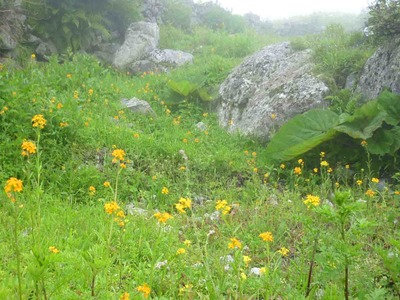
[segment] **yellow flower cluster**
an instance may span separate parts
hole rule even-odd
[[[41,114],[39,114],[32,117],[32,126],[35,127],[40,127],[38,128],[43,129],[47,122],[43,115]]]
[[[141,292],[146,299],[148,298],[151,292],[151,288],[145,283],[144,284],[136,288],[137,291]]]
[[[111,215],[112,214],[120,209],[120,208],[116,201],[112,201],[112,202],[105,203],[104,208],[106,213]]]
[[[245,263],[246,267],[247,267],[252,260],[249,256],[244,255],[243,258],[243,262]]]
[[[231,210],[231,206],[229,205],[228,204],[227,200],[217,200],[215,208],[217,211],[220,210],[221,210],[223,215],[227,215]]]
[[[186,249],[184,248],[179,248],[176,253],[177,255],[181,255],[186,253]]]
[[[120,297],[120,300],[130,300],[130,294],[128,292],[124,292]]]
[[[320,205],[320,198],[318,196],[314,196],[310,194],[308,194],[303,202],[307,207],[307,208],[311,208],[313,206],[315,207]]]
[[[96,188],[94,186],[90,186],[89,189],[89,194],[90,196],[94,196],[96,192]]]
[[[156,217],[158,221],[158,222],[163,223],[165,223],[170,219],[174,217],[170,214],[166,212],[162,213],[160,212],[158,212],[154,214],[154,217]]]
[[[268,242],[272,242],[273,240],[273,236],[271,232],[264,232],[260,234],[259,233],[259,237],[264,241]]]
[[[289,252],[290,252],[289,249],[288,249],[284,247],[281,248],[281,249],[277,251],[279,253],[284,257],[288,256]]]
[[[230,238],[230,242],[228,243],[228,247],[229,249],[233,249],[236,248],[241,249],[242,245],[240,241],[236,238]]]
[[[106,213],[110,215],[114,214],[116,216],[114,219],[115,222],[118,223],[119,226],[122,227],[125,225],[125,221],[124,220],[126,216],[125,215],[125,214],[116,201],[112,201],[112,202],[105,203],[104,208]]]
[[[299,167],[295,167],[294,170],[294,174],[297,175],[301,175],[302,173],[302,169]]]
[[[371,197],[375,196],[376,192],[370,189],[369,189],[365,192],[365,196],[366,195],[370,197]]]
[[[6,184],[4,189],[7,194],[11,192],[22,192],[23,188],[23,182],[20,180],[14,177],[11,177],[11,178],[7,180]]]
[[[21,146],[22,150],[22,156],[30,156],[28,155],[36,153],[37,149],[35,144],[34,143],[30,141],[24,140]]]
[[[54,246],[50,246],[49,249],[49,251],[55,254],[57,254],[61,251],[59,250],[55,247]]]
[[[117,163],[119,160],[120,162],[124,161],[125,157],[126,154],[124,150],[120,149],[117,149],[113,150],[112,154],[113,158],[112,162],[115,163]]]
[[[321,161],[320,165],[322,166],[320,167],[328,167],[329,165],[330,164],[326,161]]]
[[[163,187],[161,193],[165,195],[168,195],[169,193],[169,191],[167,187]]]
[[[370,180],[374,183],[379,183],[380,182],[378,178],[373,178]]]
[[[179,213],[186,213],[186,209],[191,209],[191,204],[192,202],[190,198],[182,198],[182,196],[179,200],[179,202],[175,204],[175,208],[177,209]]]

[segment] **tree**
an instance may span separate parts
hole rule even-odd
[[[375,0],[375,3],[369,6],[370,11],[369,12],[368,27],[372,30],[374,39],[378,41],[383,39],[387,39],[395,37],[400,35],[400,0]]]

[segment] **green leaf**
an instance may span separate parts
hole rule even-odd
[[[400,95],[397,95],[392,93],[388,91],[383,91],[380,95],[377,100],[378,101],[379,109],[386,112],[387,114],[385,121],[386,123],[394,126],[400,123]]]
[[[344,114],[340,116],[340,125],[336,126],[334,129],[340,132],[343,132],[356,139],[363,139],[365,140],[372,137],[374,131],[381,127],[382,123],[385,119],[387,115],[385,111],[380,111],[378,108],[378,101],[371,101],[358,108],[353,115]]]
[[[395,127],[391,129],[385,129],[381,128],[377,130],[374,134],[372,138],[367,140],[368,146],[368,151],[372,154],[380,155],[389,154],[394,155],[396,151],[400,150],[400,127]]]
[[[337,114],[329,110],[315,109],[316,110],[311,110],[301,115],[296,116],[281,127],[271,140],[266,149],[266,155],[272,160],[285,161],[297,157],[297,156],[306,152],[323,142],[331,139],[336,135],[336,131],[333,129],[338,123],[339,118]]]
[[[185,97],[186,97],[197,89],[199,87],[195,84],[185,80],[177,82],[172,80],[169,80],[168,83],[167,83],[170,88],[177,93]]]
[[[201,99],[202,100],[208,102],[213,100],[213,98],[208,92],[207,88],[203,87],[204,88],[201,88],[197,90],[198,94]]]

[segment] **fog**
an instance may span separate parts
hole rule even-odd
[[[277,0],[215,0],[212,2],[217,2],[223,7],[236,14],[242,15],[249,12],[255,13],[264,19],[268,19],[273,20],[287,18],[294,16],[311,14],[315,12],[334,12],[355,13],[359,13],[363,10],[367,10],[368,5],[373,1],[369,0]],[[196,3],[209,2],[202,0],[195,0]]]

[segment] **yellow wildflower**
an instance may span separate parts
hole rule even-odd
[[[231,249],[232,249],[236,248],[241,249],[242,245],[240,241],[241,240],[239,240],[236,238],[231,238],[230,241],[229,245],[228,243],[228,248]]]
[[[94,91],[93,89],[89,89],[88,92],[89,96],[92,96]]]
[[[192,208],[191,207],[191,204],[192,202],[190,198],[183,198],[181,197],[178,202],[179,203],[175,204],[175,208],[181,213],[185,213],[186,211],[184,210]]]
[[[350,169],[350,165],[348,164],[346,164],[345,167],[346,169]]]
[[[252,259],[248,256],[245,256],[244,254],[243,259],[244,264],[245,262],[246,268],[248,266]]]
[[[326,153],[324,152],[320,152],[320,157],[323,158],[324,158]]]
[[[121,163],[120,166],[121,168],[126,169],[127,167],[125,163]]]
[[[113,149],[112,156],[114,157],[112,161],[114,163],[115,163],[119,160],[120,161],[124,161],[125,157],[126,154],[124,150],[120,149],[115,149],[114,151]]]
[[[279,253],[283,256],[285,257],[288,256],[289,252],[290,252],[289,249],[288,249],[284,247],[281,248],[281,249],[277,251]]]
[[[163,187],[161,191],[162,194],[167,195],[169,194],[169,189],[167,187]]]
[[[308,194],[303,202],[306,206],[307,204],[307,208],[312,208],[310,207],[315,206],[313,207],[321,205],[320,204],[320,198],[318,196],[314,196],[310,194]]]
[[[183,242],[186,247],[190,247],[192,242],[190,240],[186,240]]]
[[[31,59],[34,59],[32,60],[36,59],[36,55],[35,54],[31,54]]]
[[[177,255],[181,255],[186,253],[186,249],[182,248],[179,248],[176,253]]]
[[[243,272],[242,271],[240,275],[242,280],[246,280],[247,278],[246,274]]]
[[[379,183],[379,179],[377,178],[373,178],[370,180],[374,183]]]
[[[115,213],[114,212],[119,210],[120,208],[116,201],[111,201],[113,202],[105,203],[104,208],[106,212],[106,213],[111,214]]]
[[[162,223],[166,223],[169,219],[174,218],[170,214],[166,212],[164,213],[162,213],[158,212],[154,214],[154,218],[155,216],[159,222]]]
[[[89,194],[90,196],[94,196],[94,195],[96,192],[96,188],[94,186],[90,186],[89,189]]]
[[[42,114],[38,114],[34,116],[33,115],[32,122],[32,126],[35,127],[40,127],[38,128],[43,129],[47,122],[45,118],[44,118]]]
[[[320,167],[328,167],[329,165],[330,164],[326,161],[321,161],[320,165],[322,166]]]
[[[294,170],[294,174],[299,175],[303,174],[302,173],[302,169],[299,167],[295,167]]]
[[[134,133],[133,136],[134,138],[138,138],[141,136],[137,133]]]
[[[59,250],[55,247],[54,246],[50,246],[49,249],[50,252],[57,254],[61,251]]]
[[[370,197],[371,197],[375,196],[376,192],[370,189],[369,189],[365,192],[365,196],[366,195]]]
[[[110,187],[111,186],[110,182],[106,181],[103,183],[104,188],[105,187]]]
[[[148,298],[151,292],[151,288],[145,283],[144,284],[136,288],[137,291],[141,292],[146,299]]]
[[[270,118],[271,116],[271,119],[275,119],[276,118],[276,114],[271,114]]]
[[[286,168],[285,164],[281,164],[280,167],[281,169],[285,169]]]
[[[32,154],[36,153],[37,149],[35,144],[33,142],[29,141],[28,141],[24,139],[22,144],[21,147],[23,151],[22,150],[22,155],[25,156],[30,156],[28,155]]]
[[[181,140],[185,143],[188,143],[188,139],[187,138],[183,138],[183,140]]]
[[[361,186],[363,183],[363,181],[361,180],[357,180],[356,182],[358,186]]]
[[[4,189],[7,194],[11,192],[22,192],[23,188],[23,182],[20,180],[14,177],[12,177],[7,180],[7,181]]]
[[[314,168],[313,171],[314,173],[318,173],[318,168]]]
[[[72,78],[72,74],[71,73],[67,73],[66,76],[67,78],[71,79]]]
[[[367,141],[363,140],[361,143],[361,147],[362,146],[364,147],[368,145]]]
[[[130,300],[130,294],[127,292],[123,293],[120,297],[120,300]]]
[[[333,171],[333,169],[332,168],[328,168],[327,171],[328,173],[332,173]]]
[[[272,242],[273,240],[273,236],[271,232],[264,232],[260,234],[259,233],[259,237],[264,241],[268,242]]]
[[[299,159],[298,162],[298,164],[303,165],[304,163],[303,159]]]

